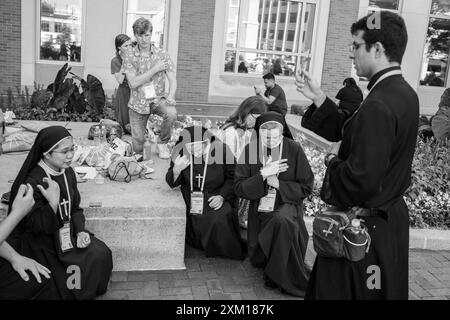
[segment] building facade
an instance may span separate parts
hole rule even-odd
[[[110,72],[110,62],[115,53],[114,39],[117,34],[126,33],[132,37],[132,23],[140,16],[149,18],[154,26],[152,39],[156,46],[166,49],[177,66],[177,100],[204,103],[236,104],[254,93],[254,86],[263,86],[262,75],[270,71],[276,74],[277,81],[285,90],[289,103],[305,103],[305,98],[295,90],[294,75],[299,68],[307,68],[321,83],[328,95],[335,96],[345,77],[352,76],[356,78],[349,55],[348,47],[352,40],[349,30],[352,22],[370,12],[385,9],[397,12],[405,18],[410,38],[403,64],[405,78],[419,94],[422,114],[433,114],[437,108],[440,96],[448,84],[448,60],[450,29],[450,0],[2,0],[0,6],[0,37],[5,45],[0,48],[0,64],[4,72],[0,80],[0,93],[4,94],[8,87],[25,86],[32,87],[34,83],[48,85],[64,63],[69,62],[73,73],[83,77],[92,74],[101,80],[108,95],[118,86]],[[368,83],[362,79],[357,79],[362,87]]]

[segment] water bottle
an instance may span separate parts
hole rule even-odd
[[[107,131],[106,126],[102,125],[100,125],[100,144],[103,144],[107,142],[106,139]]]
[[[350,229],[354,234],[358,234],[361,233],[362,229],[361,224],[361,220],[359,219],[352,219],[351,223],[351,227]]]
[[[100,145],[100,139],[101,131],[100,126],[96,125],[94,129],[94,145],[96,146]]]
[[[145,141],[143,145],[143,161],[147,161],[151,160],[152,156],[151,154],[152,152],[152,145],[149,134],[145,135]]]

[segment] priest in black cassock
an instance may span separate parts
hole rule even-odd
[[[243,247],[239,231],[239,226],[236,205],[237,200],[233,188],[233,182],[235,166],[234,153],[208,130],[200,126],[192,126],[184,129],[181,134],[178,142],[172,152],[172,160],[166,176],[166,181],[171,188],[181,186],[181,191],[186,207],[187,220],[186,225],[186,242],[190,245],[205,252],[206,257],[223,257],[240,260],[244,258]]]
[[[280,288],[291,295],[303,296],[306,289],[309,273],[304,261],[309,237],[303,218],[303,199],[311,194],[314,182],[314,176],[303,150],[297,142],[293,141],[283,116],[275,112],[267,112],[256,119],[255,130],[258,139],[252,141],[243,152],[236,168],[234,185],[237,196],[250,200],[250,204],[248,220],[248,252],[251,262],[254,266],[264,268],[264,278],[266,288],[271,289]]]
[[[351,262],[343,258],[334,259],[317,256],[307,291],[307,299],[408,299],[408,271],[409,225],[408,209],[403,198],[403,194],[411,183],[411,167],[417,139],[419,112],[419,102],[415,92],[402,76],[400,66],[407,43],[407,31],[403,19],[395,13],[381,11],[372,16],[365,17],[352,25],[351,32],[354,40],[351,46],[351,56],[358,76],[370,79],[364,101],[357,111],[348,119],[343,119],[337,114],[335,104],[325,96],[318,83],[305,72],[305,80],[297,79],[298,90],[313,101],[317,108],[316,112],[335,115],[332,125],[341,124],[342,143],[335,144],[331,153],[326,156],[327,173],[329,184],[327,199],[322,199],[329,204],[345,208],[358,207],[362,219],[367,227],[372,240],[368,252],[363,260],[356,262]]]
[[[28,182],[35,191],[34,196],[35,204],[29,213],[14,230],[8,240],[20,254],[34,259],[50,269],[52,278],[56,285],[60,299],[92,299],[106,292],[113,266],[112,261],[112,254],[109,248],[85,229],[85,218],[83,214],[83,210],[79,207],[80,199],[75,173],[70,166],[74,152],[73,138],[65,127],[53,126],[40,131],[12,187],[10,199],[14,199],[21,185]]]

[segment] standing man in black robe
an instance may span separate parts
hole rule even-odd
[[[264,268],[265,287],[269,289],[279,288],[283,291],[295,296],[304,296],[310,272],[304,263],[309,236],[303,218],[303,199],[311,194],[314,182],[314,177],[308,161],[301,147],[297,142],[293,141],[284,118],[281,114],[272,111],[261,115],[256,121],[255,127],[257,138],[249,143],[242,154],[235,172],[234,189],[237,196],[250,200],[248,219],[248,255],[253,266]]]
[[[407,43],[407,31],[404,21],[399,15],[381,10],[373,16],[367,16],[352,25],[353,42],[350,48],[351,54],[358,76],[369,78],[368,95],[358,110],[348,119],[339,118],[335,104],[327,98],[316,81],[304,71],[305,79],[297,79],[298,90],[313,101],[319,112],[336,114],[335,123],[342,123],[342,142],[334,145],[333,152],[326,156],[326,160],[331,196],[326,203],[342,207],[357,207],[362,208],[360,216],[365,222],[372,240],[369,251],[363,260],[356,262],[351,262],[343,258],[339,259],[317,257],[315,262],[307,292],[307,299],[408,299],[408,271],[409,225],[408,209],[402,196],[411,182],[411,166],[415,149],[418,128],[419,104],[417,95],[402,76],[400,67]]]

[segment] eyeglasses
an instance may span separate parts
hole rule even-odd
[[[349,47],[349,51],[352,52],[353,52],[359,49],[362,45],[366,44],[365,42],[363,43],[359,43],[353,42]]]
[[[75,151],[75,146],[72,147],[68,150],[67,151],[63,151],[53,150],[52,152],[63,154],[66,156],[70,153],[74,153]]]

